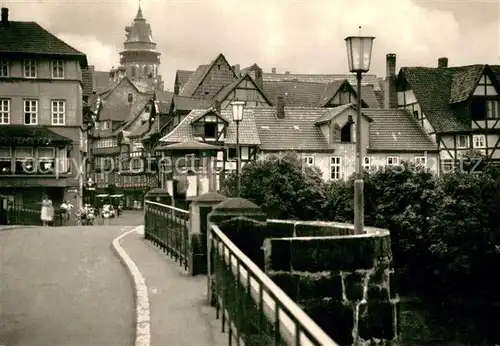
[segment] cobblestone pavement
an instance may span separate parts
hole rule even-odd
[[[127,272],[111,249],[112,239],[133,227],[122,226],[92,227],[82,227],[41,227],[19,228],[0,232],[0,342],[7,346],[126,346],[133,345],[135,332],[134,325],[134,307],[133,289]],[[135,214],[123,219],[124,224],[139,219]]]

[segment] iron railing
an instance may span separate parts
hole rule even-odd
[[[337,344],[285,293],[224,234],[216,224],[210,224],[209,229],[209,272],[214,290],[217,313],[217,318],[222,318],[222,332],[228,326],[229,346],[234,341],[239,345],[251,346],[272,345],[287,345],[302,346],[307,345],[336,346]]]
[[[10,204],[0,212],[3,214],[1,218],[3,223],[10,225],[42,225],[41,216],[41,207],[36,206],[18,205],[14,204]]]
[[[151,241],[162,249],[171,257],[187,270],[188,268],[189,246],[189,212],[185,210],[159,203],[150,201],[145,201],[145,238]]]

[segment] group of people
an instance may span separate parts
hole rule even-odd
[[[41,205],[41,219],[43,226],[47,226],[53,222],[55,213],[53,203],[48,196],[44,196]],[[63,222],[66,223],[70,220],[71,216],[71,212],[74,206],[70,202],[66,200],[60,205],[60,209]],[[85,205],[78,214],[79,217],[86,217],[90,214],[92,214],[92,220],[95,216],[95,210],[89,205]],[[123,210],[123,206],[121,203],[117,209],[118,217]],[[101,213],[100,209],[98,214]],[[90,212],[89,210],[93,210]]]
[[[41,205],[41,220],[43,226],[48,226],[54,220],[54,216],[55,212],[52,200],[50,200],[48,196],[44,196]],[[74,206],[66,200],[60,206],[62,218],[65,223],[70,220],[71,211]]]

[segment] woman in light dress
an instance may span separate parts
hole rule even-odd
[[[54,213],[54,209],[53,206],[52,201],[48,199],[48,196],[44,196],[43,201],[42,199],[41,214],[41,218],[43,226],[48,226],[48,222],[52,222]]]

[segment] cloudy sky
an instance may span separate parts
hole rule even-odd
[[[500,64],[500,0],[439,0],[300,0],[141,0],[141,6],[145,17],[151,25],[161,56],[161,70],[167,88],[171,88],[176,69],[195,69],[198,65],[210,62],[221,51],[232,64],[240,64],[242,68],[256,62],[267,72],[276,67],[279,72],[289,71],[297,73],[347,73],[347,66],[344,37],[358,32],[358,26],[362,25],[362,34],[375,36],[371,73],[385,76],[385,53],[397,53],[397,66],[436,66],[438,57],[448,56],[450,65],[481,63]],[[44,27],[87,55],[90,63],[100,70],[107,70],[118,65],[118,53],[122,47],[125,36],[124,27],[131,23],[137,11],[138,0],[0,0],[3,5],[9,7],[11,20],[37,21]]]

